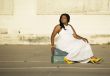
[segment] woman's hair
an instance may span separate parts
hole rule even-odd
[[[69,14],[65,13],[63,15],[62,13],[59,20],[61,28],[64,28],[62,29],[66,30],[64,25],[61,21],[62,16],[66,16],[67,18],[67,22],[71,21],[70,20],[70,18]]]

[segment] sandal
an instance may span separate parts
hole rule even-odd
[[[104,59],[100,58],[91,58],[89,62],[90,63],[94,63],[92,64],[98,63]]]
[[[69,60],[65,57],[64,56],[64,61],[68,64],[74,64],[74,62],[70,60]]]

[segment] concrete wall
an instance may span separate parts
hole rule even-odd
[[[66,12],[70,14],[87,14],[85,15],[91,14],[95,14],[93,15],[100,14],[107,14],[105,15],[110,14],[110,0],[38,0],[38,2],[37,6],[38,6],[37,8],[38,14],[42,15],[43,14],[58,14]]]
[[[110,30],[109,32],[110,26],[110,15],[107,14],[109,14],[109,0],[88,0],[90,1],[83,0],[9,0],[0,0],[1,9],[3,8],[2,5],[5,7],[4,9],[8,11],[3,14],[3,10],[0,10],[1,14],[0,12],[0,29],[4,29],[9,32],[7,33],[10,35],[15,34],[15,35],[20,33],[23,34],[34,34],[46,36],[50,36],[51,33],[55,25],[59,23],[59,18],[61,13],[69,13],[71,17],[71,19],[70,24],[73,25],[73,26],[78,34],[83,35],[86,37],[88,35],[105,34],[110,34]],[[85,2],[86,4],[85,9],[82,8],[83,4],[84,1],[87,1]],[[56,7],[58,3],[59,6],[61,1],[64,4],[60,4],[63,6],[59,7],[61,6]],[[73,1],[68,8],[67,5],[64,3],[68,2],[67,4],[69,5],[70,2]],[[54,10],[56,10],[56,8],[60,9],[61,8],[61,11],[58,10],[58,12]],[[97,1],[98,1],[98,3],[96,2],[95,4],[96,6],[95,7],[93,6],[95,1]],[[47,5],[45,5],[47,3],[48,4],[49,1],[50,5],[50,6]],[[95,14],[93,11],[91,13],[91,10],[95,10]],[[76,12],[78,11],[77,9],[81,10],[83,11]],[[52,10],[52,6],[51,9],[49,8],[53,5],[53,9]],[[103,1],[100,4],[99,1]],[[43,3],[44,3],[44,5],[39,5]],[[101,7],[102,3],[104,5]],[[7,8],[7,6],[10,6],[9,7],[10,8]],[[10,4],[11,4],[13,5],[11,7]],[[73,8],[77,7],[74,10]],[[66,8],[67,9],[69,10],[67,12]],[[7,5],[6,4],[8,4],[10,5],[5,6]],[[47,11],[51,11],[49,12],[45,12]],[[43,2],[48,1],[45,3]],[[43,10],[44,8],[46,11]],[[97,3],[99,5],[97,6]],[[86,8],[86,13],[85,11]],[[99,9],[98,11],[96,10]],[[53,3],[51,2],[53,1]],[[91,2],[91,6],[90,4]],[[62,9],[63,8],[65,9]],[[90,8],[92,9],[89,9]],[[2,31],[3,33],[3,30]]]

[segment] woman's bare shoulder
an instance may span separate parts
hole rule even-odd
[[[70,23],[69,26],[71,26],[72,29],[74,29],[72,25]]]
[[[60,29],[61,28],[60,24],[58,24],[54,27],[57,29]]]
[[[72,27],[71,23],[70,25],[69,23],[68,25]]]

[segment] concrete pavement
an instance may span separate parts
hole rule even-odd
[[[92,45],[92,48],[95,55],[99,57],[103,57],[104,59],[104,61],[100,64],[80,64],[82,63],[73,64],[67,65],[69,64],[51,64],[50,60],[51,56],[50,47],[49,45],[0,45],[0,76],[68,76],[99,76],[97,75],[104,76],[110,76],[110,45]]]

